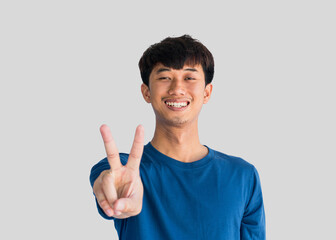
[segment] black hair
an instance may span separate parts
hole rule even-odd
[[[188,35],[184,35],[180,37],[168,37],[158,43],[151,45],[143,54],[139,62],[139,67],[141,76],[143,83],[149,86],[149,77],[154,67],[159,63],[160,63],[167,67],[175,69],[182,69],[185,64],[192,66],[197,64],[201,64],[204,72],[206,85],[212,82],[214,74],[214,61],[213,57],[211,53],[202,43]]]

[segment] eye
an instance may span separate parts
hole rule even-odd
[[[157,78],[160,80],[170,80],[170,77],[159,77],[161,78]]]
[[[185,80],[195,80],[195,78],[191,77],[186,77]]]

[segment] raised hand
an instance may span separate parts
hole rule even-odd
[[[102,208],[106,215],[121,219],[136,215],[140,213],[142,208],[143,191],[143,187],[139,172],[139,168],[144,146],[144,128],[140,125],[137,127],[132,147],[129,156],[127,164],[124,166],[120,163],[119,153],[109,128],[107,125],[101,125],[100,130],[104,143],[108,161],[110,165],[110,170],[103,171],[94,183],[93,188],[94,193],[101,208]]]

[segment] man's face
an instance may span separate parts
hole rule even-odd
[[[203,104],[207,103],[210,97],[212,89],[212,84],[205,85],[205,78],[202,66],[200,65],[190,66],[186,65],[180,70],[169,68],[159,63],[153,69],[149,78],[149,89],[144,83],[141,88],[145,101],[151,103],[156,116],[157,123],[160,123],[175,126],[181,126],[190,123],[196,123]]]

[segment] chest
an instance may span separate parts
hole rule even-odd
[[[231,174],[217,168],[185,170],[178,171],[162,166],[142,174],[144,189],[144,211],[151,211],[160,216],[178,221],[185,222],[185,220],[192,220],[192,222],[197,222],[198,227],[202,225],[215,224],[221,225],[234,224],[240,224],[244,211],[246,200],[246,189],[244,184],[237,174]]]

